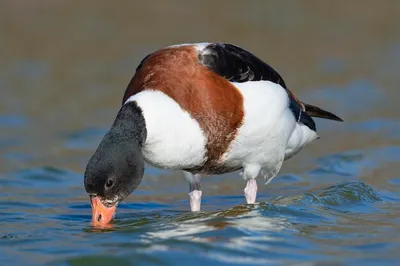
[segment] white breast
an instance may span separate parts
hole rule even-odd
[[[205,161],[205,152],[206,138],[197,121],[194,119],[185,111],[172,99],[161,91],[146,90],[130,97],[127,101],[135,101],[142,110],[146,124],[147,134],[147,138],[142,150],[145,160],[149,163],[159,168],[176,169],[182,169],[189,168],[200,165]]]

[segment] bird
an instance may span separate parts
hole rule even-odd
[[[96,225],[108,225],[115,215],[117,205],[131,194],[139,185],[143,177],[146,163],[158,168],[180,170],[189,184],[189,199],[191,211],[200,211],[202,192],[200,180],[204,176],[222,174],[239,170],[246,183],[244,194],[247,204],[255,204],[257,194],[257,176],[263,176],[267,184],[278,174],[284,161],[295,155],[311,142],[319,137],[313,117],[339,121],[343,121],[340,117],[319,107],[302,102],[287,86],[280,74],[268,64],[250,52],[236,45],[225,43],[205,43],[176,44],[162,48],[144,57],[138,66],[124,93],[121,106],[112,125],[87,163],[84,175],[84,187],[89,196],[92,209],[92,222]]]

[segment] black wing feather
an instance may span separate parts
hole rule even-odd
[[[227,79],[230,81],[240,83],[250,81],[259,81],[263,80],[272,82],[280,85],[287,91],[287,87],[283,79],[273,68],[251,53],[241,48],[231,44],[217,43],[212,43],[205,47],[205,48],[198,56],[200,62],[214,72]],[[311,117],[305,111],[303,106],[299,105],[290,93],[288,93],[290,103],[289,107],[297,121],[302,123],[312,130],[316,131],[315,123]]]

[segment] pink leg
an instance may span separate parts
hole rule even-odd
[[[191,210],[192,212],[199,211],[200,211],[201,207],[201,201],[202,193],[200,183],[200,179],[201,179],[200,175],[194,175],[188,172],[184,171],[183,171],[185,179],[189,182],[189,190],[190,204]]]
[[[194,212],[200,211],[201,205],[201,201],[202,191],[200,190],[194,190],[189,193],[190,199],[190,203],[191,211]]]
[[[247,180],[247,184],[244,190],[244,192],[247,202],[247,204],[254,204],[256,200],[257,192],[257,184],[256,179],[252,178]]]

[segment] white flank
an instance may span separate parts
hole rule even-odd
[[[142,149],[146,161],[152,165],[160,168],[171,169],[183,169],[201,165],[205,160],[205,151],[206,139],[197,121],[190,116],[190,114],[185,111],[172,99],[161,91],[146,90],[130,97],[126,102],[135,101],[142,110],[144,118],[146,123],[147,135],[146,141]]]
[[[296,154],[303,148],[312,141],[316,139],[318,137],[317,133],[301,123],[296,123],[296,126],[288,142],[285,154],[285,159],[289,159],[290,158]]]
[[[267,81],[251,81],[243,83],[233,83],[239,90],[242,94],[244,99],[244,120],[242,125],[239,130],[236,138],[232,143],[228,151],[222,159],[227,165],[241,165],[244,169],[244,179],[256,178],[260,171],[269,182],[277,175],[287,154],[297,152],[309,142],[316,137],[316,133],[301,124],[297,123],[289,107],[289,101],[287,92],[280,85]]]

